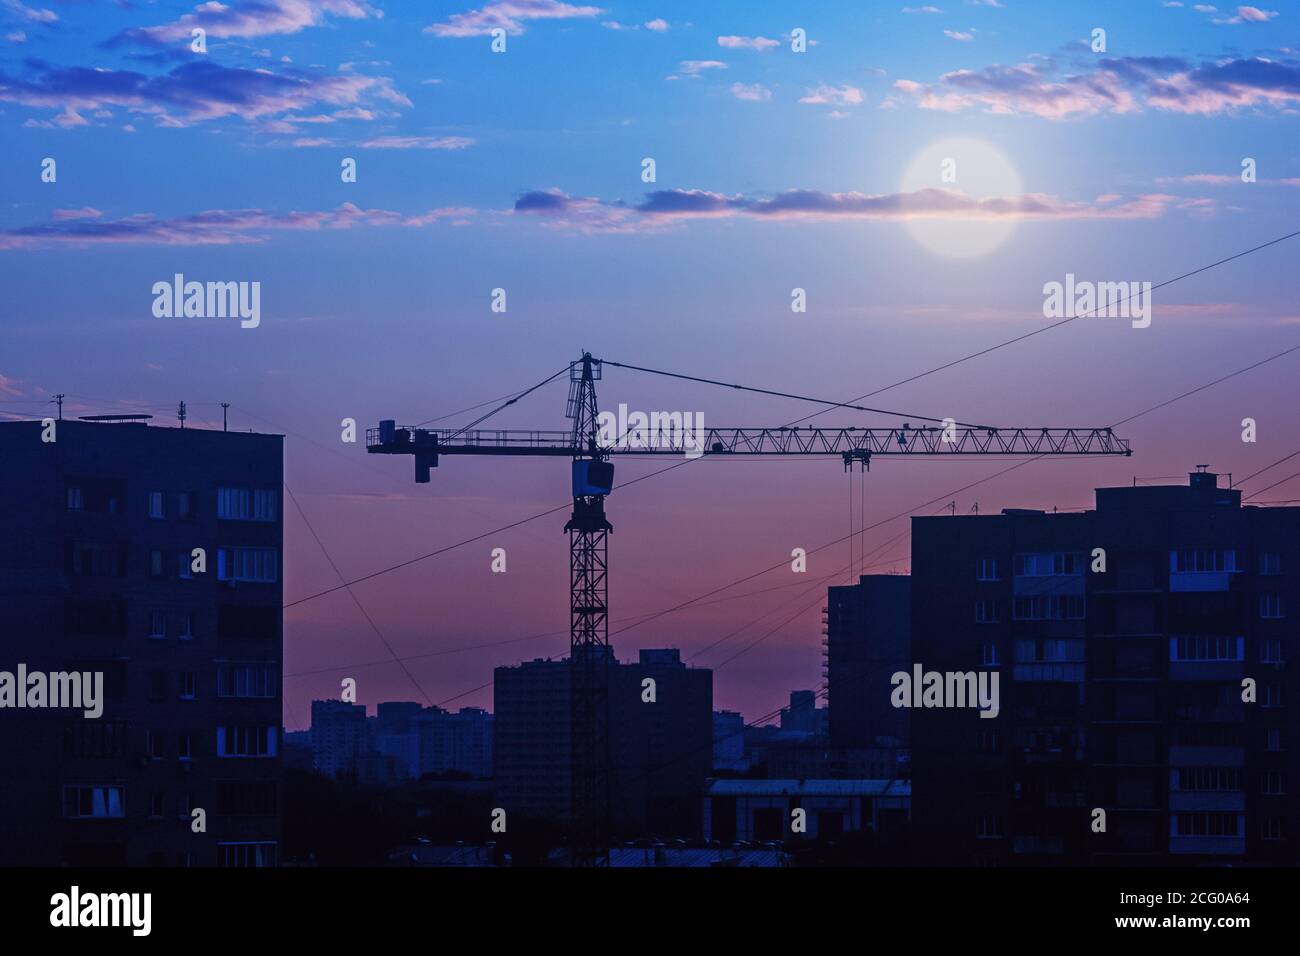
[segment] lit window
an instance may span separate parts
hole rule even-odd
[[[124,789],[118,786],[65,786],[64,791],[64,816],[71,818],[122,818],[124,814]]]
[[[161,491],[150,491],[149,496],[148,513],[150,518],[157,519],[161,519],[165,517],[165,494]]]
[[[77,486],[68,486],[66,490],[67,510],[74,511],[80,511],[84,509],[84,501],[82,489]]]

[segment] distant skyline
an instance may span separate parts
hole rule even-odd
[[[0,172],[7,186],[0,214],[1,415],[39,418],[62,391],[67,416],[139,410],[168,425],[184,399],[191,427],[220,427],[225,400],[231,427],[286,434],[286,603],[339,583],[387,567],[566,503],[565,462],[445,458],[428,486],[413,484],[410,460],[365,455],[363,430],[382,418],[460,424],[563,367],[585,348],[601,358],[829,399],[848,400],[1045,326],[1043,285],[1066,280],[1160,283],[1295,230],[1299,199],[1300,11],[1294,3],[1225,6],[1170,2],[1036,3],[1001,0],[788,5],[469,0],[428,6],[347,0],[121,4],[15,0],[0,5]],[[848,580],[848,545],[813,553],[806,576],[776,570],[621,634],[619,628],[848,534],[850,485],[838,460],[723,462],[707,458],[632,486],[627,483],[676,461],[619,461],[610,515],[612,645],[623,660],[642,647],[679,647],[692,665],[716,667],[715,706],[754,718],[786,704],[789,690],[820,687],[823,587]],[[493,666],[567,653],[566,516],[560,512],[354,586],[384,642],[342,589],[285,612],[285,725],[306,727],[311,699],[336,697],[343,677],[357,678],[359,702],[406,700],[490,708]],[[1294,239],[1157,290],[1151,327],[1089,317],[881,393],[865,405],[1006,425],[1108,426],[1298,343]],[[1014,462],[877,460],[865,483],[867,525],[903,513],[1091,506],[1093,487],[1183,478],[1199,462],[1239,479],[1300,448],[1294,401],[1297,352],[1120,426],[1133,458],[1038,461],[974,486]],[[785,425],[818,406],[605,368],[600,406],[702,412],[707,425]],[[260,282],[261,320],[154,317],[152,287],[179,274],[199,282]],[[491,421],[495,426],[564,429],[565,386],[557,380]],[[898,518],[864,534],[871,571],[908,570],[907,522]],[[827,411],[818,424],[897,425],[897,418]],[[1295,472],[1291,461],[1245,485],[1247,496]],[[491,548],[507,549],[508,573],[490,573]],[[1300,478],[1262,496],[1300,499]],[[356,419],[358,443],[340,442],[342,419]],[[1244,418],[1257,421],[1258,442],[1241,441]],[[193,28],[206,30],[206,53],[191,51]],[[506,290],[507,312],[492,312],[493,289]],[[505,30],[506,52],[492,53],[492,29]],[[807,311],[791,312],[793,289],[805,290]],[[407,661],[418,691],[383,643]]]

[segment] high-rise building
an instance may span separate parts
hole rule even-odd
[[[700,796],[713,764],[712,670],[686,667],[676,649],[641,650],[637,663],[610,662],[609,727],[608,751],[610,816],[616,832],[627,834],[690,835],[698,830]],[[494,772],[500,804],[523,815],[557,821],[571,818],[572,754],[568,661],[537,660],[495,670],[495,706]]]
[[[311,708],[311,732],[313,760],[313,770],[330,777],[357,773],[359,763],[369,751],[368,740],[368,729],[365,706],[338,700],[313,700]]]
[[[281,436],[149,426],[138,420],[0,422],[0,617],[6,632],[0,644],[0,672],[103,674],[102,715],[91,719],[74,709],[0,709],[0,863],[8,865],[275,865],[278,859],[281,702],[282,441]]]
[[[898,671],[910,669],[911,579],[904,575],[862,575],[856,585],[828,587],[825,636],[830,746],[839,750],[861,750],[906,745],[909,731],[908,711],[890,706],[891,676]],[[883,738],[894,743],[878,743]]]
[[[998,672],[1000,689],[996,718],[969,707],[924,707],[912,711],[914,819],[924,859],[956,863],[1293,864],[1297,861],[1298,742],[1295,620],[1300,608],[1300,508],[1242,507],[1241,491],[1219,487],[1216,474],[1198,471],[1187,485],[1098,488],[1095,510],[1061,515],[1017,509],[994,516],[913,518],[913,655],[926,673]]]

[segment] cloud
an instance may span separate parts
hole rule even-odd
[[[50,24],[59,22],[59,18],[56,13],[48,9],[29,7],[16,0],[3,0],[2,6],[16,17],[29,23]]]
[[[412,136],[382,136],[360,143],[361,147],[369,149],[420,149],[443,150],[459,150],[474,145],[477,141],[472,138],[456,136],[430,137]]]
[[[856,105],[863,102],[863,95],[860,89],[847,84],[839,87],[832,86],[823,83],[814,88],[807,89],[804,96],[798,102],[804,104],[820,105],[824,104],[845,105]]]
[[[1268,11],[1252,6],[1237,6],[1235,16],[1227,18],[1216,18],[1211,21],[1216,24],[1266,23],[1279,15],[1277,11]]]
[[[933,6],[924,6],[920,7],[904,7],[901,12],[905,14],[939,14],[943,12],[941,9]]]
[[[953,40],[966,42],[974,40],[974,29],[967,32],[954,31],[944,29],[944,35]]]
[[[5,35],[5,39],[9,42],[17,44],[24,43],[27,39],[27,35],[25,31],[21,30],[16,30]]]
[[[748,49],[763,52],[774,48],[780,45],[780,41],[760,36],[750,37],[731,35],[717,37],[717,44],[721,47],[729,49]]]
[[[254,0],[236,5],[229,5],[213,0],[195,6],[194,11],[166,24],[126,30],[110,43],[134,41],[158,46],[191,40],[193,28],[202,28],[210,38],[251,38],[264,36],[294,34],[306,28],[322,24],[327,16],[351,19],[382,18],[383,13],[361,0]]]
[[[654,18],[643,25],[649,30],[653,32],[665,32],[669,30],[670,26],[669,22],[661,18]]]
[[[511,35],[518,35],[524,32],[523,22],[533,20],[591,18],[607,13],[604,9],[593,6],[577,6],[553,0],[497,0],[478,9],[451,15],[446,22],[430,24],[422,31],[444,38],[460,38],[487,35],[494,29],[501,28]]]
[[[105,220],[98,216],[76,216],[0,232],[0,250],[39,248],[54,245],[148,244],[182,246],[247,244],[265,242],[269,233],[284,231],[315,231],[387,226],[422,227],[444,219],[462,220],[475,213],[472,209],[456,207],[436,209],[417,215],[408,215],[381,209],[363,209],[351,203],[345,203],[333,209],[322,211],[275,213],[260,209],[212,210],[185,217],[162,219],[147,213],[114,220]]]
[[[137,72],[103,68],[59,67],[34,62],[37,72],[32,78],[17,78],[0,73],[0,100],[37,108],[60,109],[65,112],[53,122],[74,126],[82,111],[118,107],[153,116],[158,126],[177,127],[233,116],[249,121],[269,120],[276,114],[305,109],[318,104],[349,108],[371,98],[402,106],[412,105],[386,78],[350,74],[333,76],[298,70],[277,73],[263,69],[228,68],[206,59],[184,63],[168,73],[150,77]]]
[[[731,85],[730,91],[735,98],[744,101],[760,102],[770,100],[772,95],[771,90],[761,84],[743,84],[738,82]]]
[[[516,202],[512,213],[539,217],[552,227],[583,232],[628,232],[659,228],[677,222],[696,219],[744,218],[772,221],[829,222],[838,221],[903,221],[921,219],[981,221],[998,220],[1123,220],[1159,218],[1172,206],[1202,212],[1213,202],[1208,200],[1181,200],[1168,194],[1150,193],[1127,198],[1106,195],[1091,203],[1065,200],[1043,194],[977,199],[955,191],[928,189],[896,194],[830,193],[814,190],[791,190],[771,196],[729,195],[696,189],[678,189],[650,192],[639,205],[587,197],[574,197],[555,189],[524,193]]]
[[[1300,101],[1300,64],[1255,58],[1233,59],[1195,66],[1177,57],[1131,57],[1101,60],[1091,72],[1057,77],[1049,75],[1036,63],[990,66],[978,71],[960,70],[942,75],[937,83],[927,85],[906,79],[895,82],[895,90],[914,96],[920,108],[951,112],[980,107],[990,113],[1031,115],[1058,120],[1105,113],[1132,114],[1146,107],[1175,112],[1209,115],[1247,107],[1290,108]]]
[[[52,214],[55,221],[67,221],[81,219],[96,219],[102,217],[103,212],[93,207],[82,207],[78,209],[55,209]]]
[[[679,68],[680,72],[687,75],[695,75],[707,70],[718,70],[727,68],[727,64],[721,61],[713,60],[685,60],[680,63]]]

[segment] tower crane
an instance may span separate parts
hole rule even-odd
[[[604,501],[614,488],[613,456],[664,455],[664,435],[649,435],[636,442],[602,442],[595,385],[605,363],[586,352],[570,365],[566,417],[572,420],[571,429],[560,431],[505,429],[424,429],[385,420],[367,432],[367,453],[414,456],[416,483],[426,483],[443,455],[557,457],[571,459],[573,509],[564,529],[569,536],[570,596],[570,655],[573,854],[576,861],[597,864],[607,860],[608,804],[608,669],[612,655],[608,643],[608,535],[613,529],[605,514]],[[824,456],[841,458],[847,471],[855,462],[865,469],[875,456],[1064,456],[1131,455],[1130,444],[1107,428],[997,428],[961,425],[946,419],[943,427],[901,425],[893,428],[841,427],[708,427],[696,452],[701,456]]]

